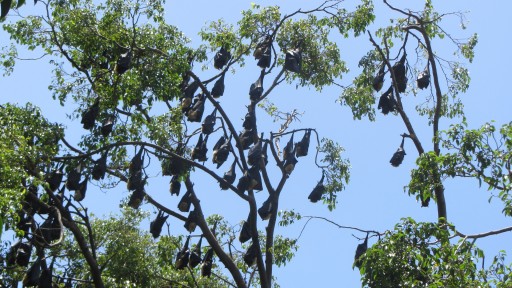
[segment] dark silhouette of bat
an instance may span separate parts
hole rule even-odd
[[[201,254],[201,247],[202,239],[203,237],[201,236],[198,242],[190,254],[189,259],[189,267],[193,269],[198,266],[201,262],[202,261]]]
[[[297,48],[286,51],[285,60],[284,68],[290,72],[299,73],[301,72],[302,60],[302,52],[300,48]]]
[[[176,269],[181,270],[186,268],[188,264],[190,251],[188,245],[189,247],[190,236],[188,236],[183,247],[182,248],[177,254],[175,262],[175,265]]]
[[[91,173],[94,180],[97,180],[104,179],[107,169],[107,156],[108,156],[107,152],[106,152],[102,154],[102,155],[96,162],[93,168]]]
[[[263,93],[263,82],[265,74],[265,71],[262,69],[258,78],[253,84],[251,84],[249,92],[250,100],[254,102],[258,101],[261,97]]]
[[[94,102],[82,115],[81,124],[83,124],[83,128],[89,130],[93,128],[94,126],[95,121],[99,113],[99,97],[97,97]]]
[[[235,170],[236,160],[234,160],[229,170],[223,175],[223,179],[230,184],[233,184],[236,178],[236,174]],[[220,182],[220,187],[222,190],[226,190],[230,187],[228,185],[222,182]]]
[[[322,176],[320,180],[314,188],[313,190],[308,197],[309,200],[314,203],[318,202],[321,198],[322,196],[325,192],[325,187],[323,183],[325,175],[325,173],[322,173]]]
[[[406,76],[406,69],[405,65],[406,57],[406,53],[404,53],[399,61],[394,64],[392,68],[393,70],[397,86],[398,92],[402,93],[405,92],[407,85],[408,78]]]
[[[213,132],[216,121],[216,115],[217,109],[215,108],[212,113],[206,116],[202,123],[201,128],[201,132],[206,135],[208,135],[212,133]]]
[[[132,52],[133,51],[129,50],[125,53],[121,54],[117,62],[115,69],[116,72],[121,75],[131,68],[132,56]]]
[[[209,248],[206,253],[203,259],[203,262],[201,268],[201,276],[204,277],[210,277],[211,275],[212,266],[213,262],[213,256],[214,252],[212,248]]]
[[[397,150],[393,155],[390,161],[391,165],[394,167],[398,167],[403,161],[404,157],[406,154],[406,153],[403,147],[404,145],[404,141],[405,137],[402,137],[402,141],[400,146]]]
[[[393,95],[393,86],[390,86],[388,90],[384,93],[381,96],[379,100],[378,107],[384,115],[386,115],[390,112],[392,112],[396,111],[396,101]]]
[[[417,84],[418,88],[422,89],[426,89],[429,85],[430,81],[430,75],[428,69],[427,69],[422,72],[419,73],[417,80]]]
[[[223,47],[221,47],[214,57],[214,67],[217,69],[221,69],[227,64],[231,57],[231,55],[229,51],[228,51]]]
[[[382,63],[380,68],[378,72],[375,76],[372,82],[372,85],[375,91],[380,91],[384,83],[385,69],[385,63]]]
[[[159,237],[161,233],[162,229],[163,226],[169,216],[170,215],[164,215],[164,212],[160,210],[154,220],[150,222],[150,232],[155,239]]]
[[[362,255],[364,255],[367,250],[368,234],[368,232],[363,243],[359,244],[358,245],[355,252],[354,262],[354,266],[358,268],[358,269],[362,266],[361,259],[360,259]]]

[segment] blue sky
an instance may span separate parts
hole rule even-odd
[[[331,87],[319,93],[313,89],[295,89],[295,84],[276,88],[270,99],[286,111],[294,109],[304,113],[300,123],[294,123],[292,128],[317,128],[320,134],[338,141],[345,149],[352,166],[350,184],[339,195],[338,209],[331,213],[321,203],[312,204],[306,198],[322,174],[314,168],[312,156],[300,161],[287,183],[280,202],[280,209],[293,209],[301,214],[326,217],[342,225],[355,226],[364,229],[383,231],[391,228],[403,217],[413,217],[419,221],[436,221],[436,207],[420,208],[420,204],[403,192],[403,186],[407,184],[417,155],[411,142],[405,144],[406,156],[402,165],[396,169],[389,164],[389,160],[400,143],[400,134],[406,132],[404,125],[397,116],[378,114],[375,122],[353,120],[350,110],[335,103],[340,93],[339,88]],[[469,91],[462,96],[470,129],[495,119],[496,124],[508,123],[510,119],[509,72],[511,61],[508,57],[511,43],[508,37],[509,15],[512,2],[503,0],[490,2],[453,0],[449,1],[433,1],[439,12],[467,11],[467,30],[462,31],[456,21],[448,21],[445,28],[455,36],[466,37],[476,32],[479,36],[475,60],[469,67],[472,80]],[[350,230],[337,229],[329,223],[313,220],[305,230],[298,244],[300,248],[292,262],[285,267],[277,268],[275,274],[281,287],[360,287],[359,272],[351,269],[355,249],[359,241],[352,236],[365,237]],[[478,188],[478,181],[454,179],[446,181],[446,197],[449,220],[462,232],[470,234],[488,231],[511,225],[511,220],[501,215],[502,204],[495,200],[488,204],[489,192]],[[77,123],[69,123],[65,116],[69,112],[52,100],[47,88],[50,83],[50,69],[44,60],[35,62],[19,62],[12,76],[0,78],[0,103],[11,102],[23,103],[29,101],[39,106],[50,120],[66,123],[68,137],[76,139],[84,132]],[[240,10],[249,8],[251,1],[207,1],[199,0],[192,3],[183,1],[167,1],[166,13],[169,23],[178,26],[197,46],[200,42],[197,33],[206,21],[221,18],[233,24],[241,18]],[[247,214],[245,204],[228,192],[219,190],[218,185],[197,172],[193,179],[206,213],[224,214],[229,221],[236,222],[245,219]],[[226,93],[220,100],[235,122],[239,128],[246,109],[239,109],[248,103],[247,89],[260,73],[256,63],[248,59],[247,68],[226,76]],[[339,43],[344,59],[354,71],[340,81],[347,85],[356,73],[358,59],[372,47],[366,36],[356,41],[341,39]],[[122,187],[113,191],[91,191],[87,199],[98,215],[118,211],[117,199],[127,196],[127,191]],[[509,234],[480,240],[475,243],[486,250],[488,260],[501,249],[509,248],[512,238]],[[173,208],[179,199],[170,197],[167,191],[169,178],[152,181],[147,190],[153,196]],[[310,8],[318,5],[319,1],[281,1],[254,1],[262,5],[279,5],[285,14],[300,8]],[[425,119],[414,116],[410,110],[411,120],[427,151],[433,148],[429,141],[432,132]],[[376,24],[371,27],[374,32],[379,23],[386,23],[387,18],[399,16],[382,7],[381,1],[376,1]],[[434,50],[446,58],[452,58],[453,47],[445,41],[436,41]],[[277,228],[277,232],[292,237],[299,236],[304,220],[290,227]],[[10,41],[4,32],[0,32],[0,44],[5,45]],[[186,233],[181,224],[176,223],[173,233]],[[457,121],[441,120],[442,130]],[[37,13],[40,9],[29,8],[30,4],[21,13]],[[266,191],[258,195],[259,204],[266,199]],[[211,69],[200,73],[205,78],[215,72]],[[404,96],[404,101],[419,101],[411,95]],[[275,130],[278,125],[268,122],[268,128]],[[143,209],[155,210],[146,204]],[[259,223],[262,230],[265,223]]]

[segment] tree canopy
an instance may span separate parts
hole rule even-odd
[[[376,11],[373,1],[365,0],[351,6],[342,1],[323,1],[290,11],[255,4],[243,11],[237,24],[218,18],[199,31],[200,44],[194,43],[165,17],[163,1],[70,1],[38,2],[43,12],[13,20],[10,13],[3,27],[13,41],[0,55],[6,76],[13,72],[26,50],[41,54],[53,67],[48,90],[78,130],[51,123],[36,107],[5,104],[0,107],[1,137],[0,161],[2,225],[15,232],[20,241],[5,244],[3,282],[48,285],[56,281],[62,285],[108,287],[180,285],[218,287],[278,286],[273,268],[289,264],[300,246],[298,242],[311,219],[324,219],[347,232],[357,233],[354,245],[356,256],[339,255],[334,257],[350,257],[360,271],[362,286],[398,287],[426,286],[430,287],[508,285],[509,268],[501,251],[490,265],[484,266],[484,251],[475,246],[478,239],[511,231],[512,227],[478,234],[464,234],[449,217],[450,205],[445,196],[448,179],[474,178],[504,204],[503,216],[510,216],[510,125],[483,124],[482,128],[469,129],[461,96],[468,91],[470,80],[467,66],[473,61],[478,37],[448,26],[454,19],[465,29],[465,15],[461,12],[440,13],[429,0],[416,7],[400,7],[385,0]],[[332,99],[321,99],[325,91],[336,91],[339,111],[350,111],[353,121],[394,121],[390,137],[400,144],[390,158],[388,169],[402,168],[404,159],[416,159],[404,191],[418,201],[417,207],[434,207],[437,215],[425,222],[405,217],[394,228],[358,227],[357,219],[335,220],[303,214],[300,208],[287,205],[288,195],[299,192],[303,202],[323,203],[329,212],[340,207],[340,192],[350,187],[350,164],[343,147],[317,127],[302,125],[297,100],[280,96],[285,86],[314,91],[315,105],[332,105]],[[121,206],[122,214],[101,219],[91,214],[95,201],[107,195],[92,195],[95,186],[104,191],[123,191],[122,199],[110,207]],[[359,62],[345,58],[344,50],[351,43],[357,43]],[[240,80],[247,81],[243,97],[229,87]],[[147,210],[158,212],[146,231],[141,220],[148,217]],[[285,230],[303,224],[300,236],[291,238]],[[298,176],[303,191],[290,191],[288,184]],[[3,0],[2,18],[7,5],[19,8],[24,4]],[[380,14],[392,13],[392,18],[375,26]],[[327,123],[336,122],[334,114],[319,115]],[[226,210],[236,210],[235,221]],[[361,206],[361,213],[372,213]]]

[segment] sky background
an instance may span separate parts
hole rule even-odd
[[[407,195],[403,188],[409,181],[410,170],[414,168],[417,154],[411,142],[406,140],[405,149],[407,154],[402,165],[395,169],[388,162],[402,140],[400,134],[407,131],[398,116],[377,114],[375,122],[353,120],[351,111],[335,102],[341,93],[340,88],[331,87],[318,92],[313,89],[298,88],[293,85],[280,85],[269,98],[284,111],[296,110],[304,113],[299,123],[295,122],[291,128],[316,128],[322,136],[334,139],[346,149],[345,155],[351,162],[351,178],[347,189],[338,194],[338,208],[332,212],[320,203],[310,203],[307,197],[321,176],[321,171],[315,168],[312,156],[302,158],[288,181],[280,201],[280,209],[293,209],[303,215],[323,216],[343,225],[384,232],[390,229],[404,217],[412,217],[419,221],[436,221],[437,214],[434,202],[427,208],[421,208],[414,198]],[[503,0],[488,2],[454,0],[450,1],[434,1],[434,6],[440,12],[467,11],[467,30],[461,30],[455,17],[446,23],[445,29],[458,39],[477,33],[479,37],[475,58],[469,69],[472,80],[469,90],[462,97],[469,128],[476,128],[493,119],[498,126],[510,121],[509,69],[510,65],[509,12],[512,7],[512,2]],[[304,231],[298,243],[300,248],[293,260],[284,267],[276,268],[275,275],[281,287],[360,287],[358,269],[352,270],[355,248],[364,234],[338,228],[324,221],[312,220]],[[9,77],[0,78],[0,103],[13,102],[22,103],[31,102],[40,107],[49,120],[66,124],[67,137],[76,141],[84,131],[78,123],[70,123],[65,114],[71,112],[52,100],[47,88],[51,80],[50,68],[46,60],[18,62],[14,73]],[[488,204],[489,192],[479,188],[476,180],[449,179],[445,182],[448,218],[462,233],[475,234],[512,225],[510,219],[501,215],[503,205],[495,200]],[[165,8],[168,22],[180,28],[192,41],[193,47],[201,44],[197,34],[207,21],[222,18],[227,22],[235,24],[241,17],[240,11],[249,8],[251,1],[167,1]],[[192,179],[206,214],[220,213],[233,223],[246,219],[247,211],[244,202],[228,191],[220,191],[217,184],[197,171]],[[235,127],[240,127],[248,100],[247,91],[260,73],[253,58],[248,58],[246,69],[238,69],[236,74],[226,74],[226,91],[220,102],[235,121]],[[85,204],[91,206],[98,216],[118,212],[118,201],[129,194],[123,187],[108,192],[95,189],[90,185]],[[358,71],[357,62],[372,47],[366,36],[356,40],[337,39],[344,59],[352,71],[340,81],[347,86]],[[172,208],[176,205],[179,199],[168,195],[168,177],[159,177],[155,174],[147,190],[150,195]],[[506,234],[479,240],[475,243],[486,251],[487,264],[500,249],[510,249],[512,235]],[[279,5],[284,15],[300,8],[308,9],[317,6],[321,1],[280,0],[276,1],[254,1],[262,6]],[[409,116],[426,150],[433,150],[429,141],[432,129],[426,119],[415,116],[413,110],[409,109]],[[376,2],[376,23],[369,28],[373,32],[390,18],[400,16]],[[446,41],[434,41],[434,50],[444,58],[453,58],[454,46]],[[305,222],[301,221],[291,227],[277,227],[277,233],[292,237],[298,236]],[[21,10],[23,14],[40,13],[42,8],[28,4]],[[182,234],[186,230],[177,222],[171,222],[171,233]],[[198,64],[195,70],[205,79],[215,72],[210,62],[210,70],[200,73]],[[10,41],[6,33],[0,31],[0,46],[8,45]],[[264,126],[269,131],[276,131],[279,125],[267,120]],[[441,130],[459,121],[442,119]],[[421,91],[416,100],[411,94],[404,97],[405,103],[421,100]],[[267,198],[267,191],[258,194],[258,204]],[[154,208],[144,204],[143,209],[155,212]],[[303,136],[300,132],[296,137],[296,141]],[[351,7],[354,1],[345,1]],[[262,230],[265,223],[260,222],[259,226]],[[221,169],[229,169],[225,163]],[[402,1],[389,1],[396,4]],[[212,110],[208,107],[205,114]]]

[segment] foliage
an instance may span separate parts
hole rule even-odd
[[[183,285],[187,286],[202,285],[209,287],[224,287],[217,278],[201,277],[198,269],[191,270],[192,274],[186,270],[177,270],[172,266],[177,253],[183,245],[184,238],[170,235],[164,235],[155,241],[145,229],[141,229],[142,221],[148,218],[149,213],[129,208],[122,209],[122,215],[116,215],[101,219],[90,215],[90,226],[93,232],[95,245],[98,252],[98,261],[102,268],[105,285],[109,287],[139,287],[143,286],[156,287],[162,287],[168,285]],[[48,257],[56,258],[54,273],[61,283],[70,283],[71,279],[91,279],[90,271],[83,266],[87,264],[72,234],[67,233],[63,243],[48,251]],[[16,276],[11,281],[21,280],[25,273],[21,273]],[[5,280],[9,278],[12,274],[3,275]],[[203,254],[208,247],[203,246]],[[218,276],[222,274],[215,268]],[[88,286],[84,284],[78,287]]]
[[[0,106],[0,192],[2,196],[0,200],[0,221],[9,227],[14,227],[19,219],[18,211],[26,190],[31,185],[41,184],[46,172],[50,170],[51,158],[59,152],[58,140],[63,136],[63,129],[58,125],[48,122],[41,114],[40,110],[28,103],[24,108],[9,104]]]
[[[483,286],[482,272],[476,267],[477,261],[483,261],[483,253],[470,242],[462,239],[457,243],[450,243],[450,231],[433,223],[418,223],[408,217],[396,225],[394,231],[387,231],[363,256],[363,264],[360,270],[364,286],[371,287],[377,286],[382,287],[453,287],[457,286],[470,287],[479,287]]]
[[[362,257],[355,260],[364,286],[375,287],[448,287],[507,286],[510,271],[501,253],[488,268],[478,268],[484,253],[473,244],[476,239],[511,230],[465,236],[447,221],[444,180],[448,177],[472,177],[487,185],[505,205],[504,215],[512,215],[510,152],[512,125],[504,125],[499,131],[490,123],[479,129],[467,129],[460,93],[466,93],[471,79],[466,65],[473,61],[477,35],[461,40],[444,29],[446,17],[458,17],[465,28],[462,13],[439,14],[429,0],[415,10],[398,8],[384,1],[384,9],[399,14],[382,27],[372,27],[378,15],[371,0],[363,0],[351,10],[341,7],[342,1],[327,0],[312,9],[283,14],[278,6],[262,7],[254,3],[235,26],[219,18],[198,32],[203,43],[194,49],[180,29],[165,22],[163,1],[135,0],[80,1],[74,0],[43,2],[44,15],[29,16],[3,26],[15,44],[0,53],[5,76],[13,71],[20,47],[41,52],[53,67],[50,93],[70,113],[70,120],[80,120],[85,130],[77,143],[68,142],[61,127],[47,122],[32,105],[22,108],[7,104],[0,108],[0,197],[1,225],[18,232],[20,239],[35,247],[31,262],[41,261],[43,269],[53,268],[54,279],[98,287],[187,286],[222,287],[277,286],[272,267],[287,265],[298,249],[298,238],[281,237],[276,229],[314,218],[292,211],[278,211],[280,196],[299,161],[297,157],[314,157],[314,165],[323,173],[317,191],[329,210],[335,210],[339,194],[350,180],[350,162],[343,156],[344,148],[310,128],[291,129],[289,125],[300,117],[298,112],[285,113],[268,100],[278,85],[291,84],[321,90],[332,85],[342,88],[338,103],[349,108],[355,120],[376,120],[376,107],[389,117],[399,117],[406,129],[393,166],[399,166],[404,156],[404,141],[412,141],[419,156],[405,190],[427,206],[432,198],[438,209],[437,222],[416,222],[411,218],[404,219],[391,231],[381,232],[332,224],[366,233],[374,243],[366,251],[368,238],[357,247]],[[251,64],[253,55],[261,69],[256,82],[251,85],[247,112],[241,130],[225,108],[224,81]],[[231,191],[241,200],[236,207],[248,214],[247,220],[232,225],[220,215],[204,215],[206,204],[194,188],[193,181],[204,180]],[[93,217],[83,205],[88,182],[109,189],[126,184],[129,195],[122,203],[123,215],[100,219]],[[185,231],[153,240],[140,226],[148,215],[140,207],[155,207],[159,214],[184,222]],[[358,63],[359,70],[349,86],[340,84],[348,70],[339,39],[364,37],[369,36],[368,48]],[[201,252],[214,251],[215,260],[201,259],[202,265],[212,264],[215,277],[200,277],[200,269],[184,269],[189,254],[199,242],[205,239]],[[171,176],[170,192],[179,196],[177,208],[156,201],[146,188],[158,177]],[[3,275],[11,284],[21,280],[26,272],[5,256]],[[433,131],[429,140],[420,139],[409,117],[414,113],[424,118]],[[432,46],[440,41],[452,43],[457,61],[448,60]],[[269,117],[282,126],[275,131],[263,124]],[[440,120],[456,121],[447,131],[440,131]],[[228,157],[234,158],[229,172],[219,169]],[[307,143],[293,141],[300,133]],[[3,0],[2,15],[8,2]],[[288,144],[280,145],[285,137]]]
[[[372,21],[368,18],[372,7],[369,2],[357,7],[355,12],[337,14],[339,1],[327,1],[313,9],[282,16],[278,7],[261,8],[257,5],[244,12],[236,29],[220,20],[212,23],[200,33],[205,44],[196,49],[189,48],[188,40],[177,28],[166,23],[163,16],[163,1],[109,1],[101,2],[72,0],[43,3],[44,15],[29,16],[4,25],[14,44],[42,52],[53,67],[53,77],[49,90],[65,109],[77,103],[70,120],[80,120],[86,131],[75,146],[59,134],[52,144],[62,143],[65,148],[51,153],[45,158],[47,169],[41,172],[34,185],[27,199],[8,200],[11,206],[26,202],[23,209],[11,208],[37,227],[58,219],[62,221],[50,229],[65,229],[69,232],[64,239],[46,235],[42,246],[35,242],[39,255],[50,253],[54,247],[63,247],[76,257],[64,263],[54,254],[42,263],[49,267],[50,258],[62,265],[60,271],[99,287],[152,283],[156,275],[178,279],[168,265],[175,238],[162,237],[157,247],[137,227],[141,217],[126,211],[122,218],[102,220],[90,218],[80,202],[86,196],[87,184],[92,182],[109,189],[125,181],[131,193],[125,204],[134,208],[147,203],[184,222],[190,233],[198,226],[220,261],[226,266],[233,279],[227,281],[241,287],[259,284],[265,288],[273,281],[272,266],[286,264],[294,256],[297,241],[274,233],[279,196],[297,161],[293,147],[282,150],[274,140],[301,131],[315,132],[317,143],[312,148],[316,164],[327,176],[325,202],[331,210],[337,203],[336,193],[344,189],[349,179],[349,161],[342,158],[343,148],[331,140],[325,139],[320,142],[317,132],[312,128],[289,131],[287,126],[266,138],[258,138],[259,121],[249,121],[241,134],[223,108],[221,101],[214,100],[207,86],[222,79],[228,69],[242,68],[253,51],[260,49],[263,40],[268,39],[267,53],[273,54],[262,67],[261,79],[274,77],[263,93],[252,98],[247,112],[256,116],[258,104],[269,96],[273,89],[284,81],[321,90],[347,71],[336,43],[331,40],[331,32],[341,19],[350,26],[343,31],[359,33]],[[240,184],[225,186],[249,203],[250,244],[234,244],[234,227],[217,216],[217,221],[208,225],[192,183],[197,171],[205,172],[225,185],[217,170],[224,160],[217,160],[218,167],[196,161],[209,137],[224,136],[228,156],[234,157]],[[182,188],[187,190],[177,212],[155,201],[145,189],[145,184],[151,180],[154,169],[162,169],[161,174],[175,177]],[[211,78],[193,72],[195,63],[211,63],[213,56],[208,52],[226,48],[231,55]],[[205,105],[207,110],[220,114],[211,133],[186,122],[202,122]],[[292,49],[300,49],[299,68],[293,73],[285,69],[285,54]],[[4,73],[10,74],[18,57],[18,51],[11,47],[2,54]],[[257,265],[243,265],[248,247],[256,251]],[[268,190],[269,196],[260,208],[253,190]],[[265,232],[258,231],[258,214],[269,223]],[[167,260],[164,266],[152,261],[154,253]],[[266,169],[263,161],[274,161],[279,170]],[[278,183],[272,183],[270,173],[280,175]],[[262,142],[272,152],[268,158],[267,149],[260,151]],[[219,236],[214,235],[212,226],[219,227]],[[307,155],[308,140],[301,156]],[[244,177],[249,180],[249,186],[243,186]],[[36,205],[42,205],[44,212],[36,209]],[[13,223],[17,223],[16,217],[9,216]],[[33,241],[27,234],[24,240]],[[243,151],[250,147],[249,155]],[[247,159],[256,155],[256,160]]]

